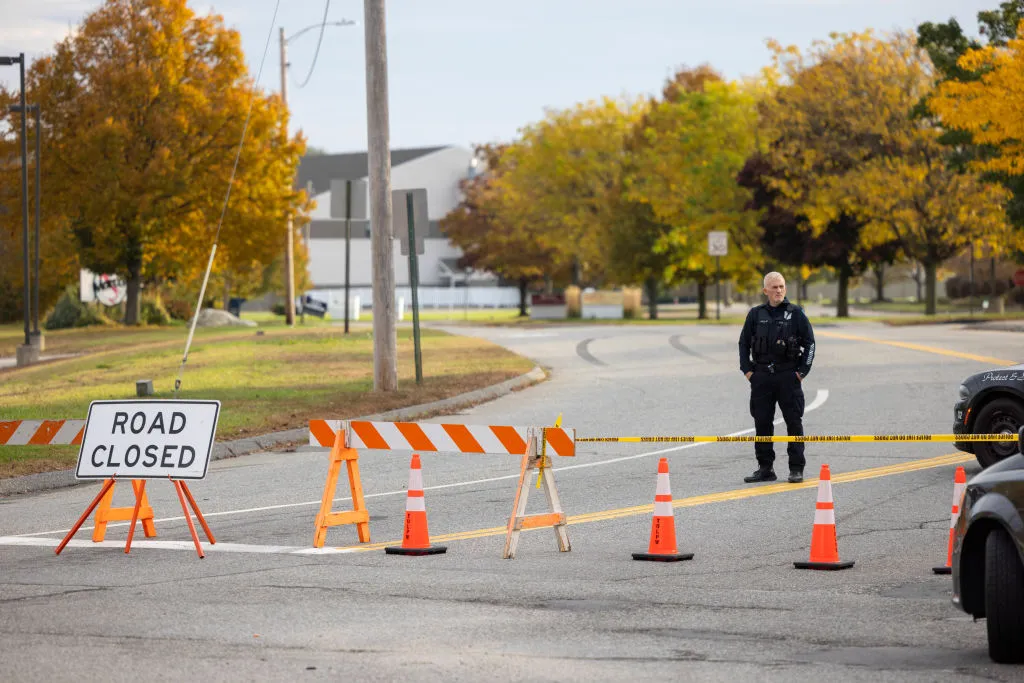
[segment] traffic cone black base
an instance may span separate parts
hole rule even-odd
[[[441,554],[447,552],[447,546],[430,546],[426,548],[407,548],[398,546],[385,547],[385,554],[397,555],[418,556]]]
[[[635,560],[656,561],[663,562],[672,562],[689,560],[693,559],[694,555],[693,553],[678,554],[662,554],[640,553],[632,553],[632,558]]]
[[[947,566],[942,566],[940,567],[933,567],[933,573],[939,575],[951,575],[951,567]]]
[[[831,563],[815,562],[802,562],[798,561],[794,562],[794,566],[799,569],[828,570],[840,570],[850,568],[854,566],[855,561],[848,561]]]

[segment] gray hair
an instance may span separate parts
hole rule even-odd
[[[785,283],[785,278],[781,273],[774,271],[768,273],[764,276],[763,285],[764,289],[768,287],[770,281],[778,279]]]

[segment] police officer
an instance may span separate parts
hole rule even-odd
[[[748,313],[739,340],[740,369],[751,384],[750,410],[758,436],[772,436],[774,431],[775,404],[779,405],[789,436],[803,435],[804,394],[800,385],[809,372],[814,358],[815,346],[812,327],[802,310],[787,300],[785,279],[779,272],[769,272],[763,282],[767,303],[752,308]],[[748,483],[775,481],[773,444],[757,442],[754,447],[759,469],[743,480]],[[803,443],[789,442],[787,448],[790,473],[787,480],[792,483],[802,483],[805,463]]]

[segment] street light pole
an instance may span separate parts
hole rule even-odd
[[[289,212],[287,219],[286,230],[285,269],[285,308],[286,324],[294,327],[295,319],[294,257],[293,231],[294,227],[293,219]],[[281,97],[286,113],[287,111],[287,42],[285,35],[284,28],[280,26],[279,31],[280,55]]]
[[[31,350],[30,329],[29,241],[28,197],[27,140],[27,110],[25,84],[25,53],[20,53],[17,57],[5,56],[0,56],[0,65],[19,65],[20,77],[21,146],[22,213],[23,231],[23,265],[24,299],[23,303],[24,331],[24,346],[26,350],[19,353],[19,365],[28,364],[33,361],[33,354]]]
[[[295,318],[295,289],[294,266],[294,219],[290,214],[287,219],[287,234],[285,254],[285,276],[286,300],[285,307],[286,321],[287,326],[294,326]],[[279,27],[280,78],[281,82],[280,91],[283,104],[286,112],[288,104],[287,95],[287,42],[312,29],[324,27],[329,25],[342,26],[355,25],[353,21],[343,20],[332,22],[325,22],[308,26],[293,34],[290,38],[286,38],[284,27]]]
[[[39,347],[42,351],[42,339],[39,328],[40,268],[40,240],[41,168],[40,164],[41,152],[41,136],[40,107],[37,103],[26,107],[34,114],[35,148],[35,175],[34,192],[35,200],[34,223],[34,264],[33,271],[29,277],[32,304],[31,309],[32,331],[29,336],[30,345]],[[7,110],[11,113],[22,113],[22,105],[13,105]],[[24,202],[27,204],[27,195]]]

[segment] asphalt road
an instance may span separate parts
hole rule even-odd
[[[512,503],[519,459],[499,456],[425,454],[422,458],[431,536],[448,554],[419,558],[386,556],[378,544],[401,539],[409,453],[365,452],[360,457],[374,546],[358,548],[353,527],[331,529],[324,552],[311,552],[314,521],[328,465],[324,451],[262,454],[215,462],[207,479],[191,486],[219,541],[197,559],[171,485],[150,483],[158,537],[144,541],[139,530],[130,556],[123,553],[126,524],[111,525],[105,544],[91,544],[88,525],[58,558],[52,549],[99,489],[97,484],[0,500],[0,680],[337,680],[670,680],[849,681],[1023,680],[1024,668],[993,665],[987,658],[984,621],[976,623],[950,605],[950,580],[930,572],[945,559],[954,466],[962,460],[971,475],[978,465],[941,443],[809,444],[807,477],[827,462],[833,471],[840,556],[857,564],[843,573],[794,570],[793,561],[807,559],[815,502],[815,484],[745,485],[741,479],[755,467],[751,444],[600,444],[556,462],[556,479],[570,523],[571,553],[559,553],[550,529],[525,531],[515,560],[502,560],[503,531]],[[737,369],[736,326],[580,326],[543,329],[483,328],[457,330],[494,340],[551,368],[551,381],[447,418],[468,424],[550,425],[558,415],[581,436],[750,434],[747,383]],[[964,375],[1019,358],[1020,335],[945,327],[890,328],[861,324],[818,329],[818,361],[805,383],[808,434],[949,433],[957,384]],[[629,554],[647,549],[650,526],[653,501],[657,460],[669,457],[679,547],[696,558],[679,564],[634,562]],[[541,492],[531,488],[531,511],[543,510]],[[335,509],[350,505],[343,483]],[[128,504],[123,485],[114,502]],[[783,445],[777,468],[786,471]]]

